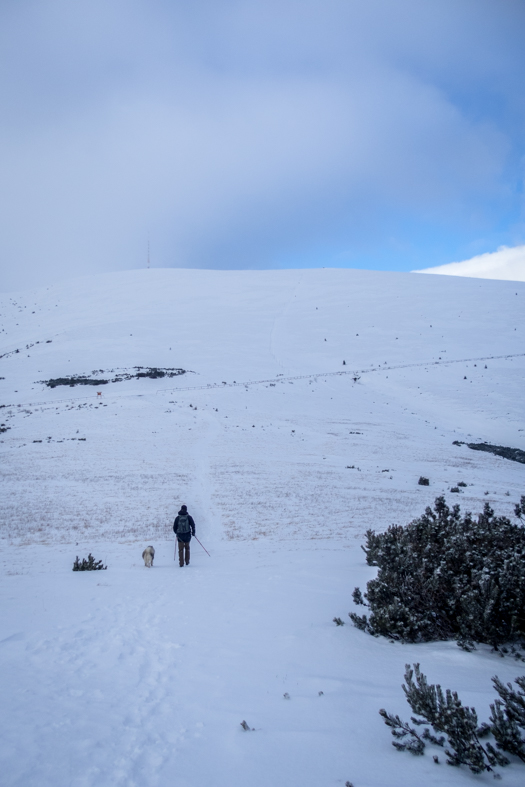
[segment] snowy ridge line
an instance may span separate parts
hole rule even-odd
[[[379,371],[387,371],[408,368],[425,367],[433,365],[447,365],[468,362],[504,359],[519,357],[524,357],[525,353],[518,353],[496,356],[488,356],[462,359],[421,362],[410,364],[376,367],[355,371],[343,371],[319,373],[286,377],[284,376],[255,381],[224,383],[212,383],[200,386],[181,388],[160,389],[154,392],[156,394],[171,393],[200,390],[209,390],[233,387],[246,387],[250,385],[291,381],[323,377],[350,375],[354,376]],[[7,404],[2,406],[9,407],[48,406],[63,403],[80,402],[92,399],[98,400],[97,394],[81,397],[73,397],[62,399]],[[107,398],[117,399],[131,397],[143,397],[154,394],[142,393],[125,393],[121,394],[111,393]]]
[[[348,375],[354,376],[373,372],[394,370],[419,367],[426,367],[432,365],[447,365],[466,362],[505,359],[525,356],[525,353],[519,353],[497,356],[491,356],[450,360],[442,360],[409,364],[376,367],[360,370],[351,370],[292,376],[286,377],[282,376],[261,380],[243,382],[221,383],[211,383],[206,385],[182,388],[162,389],[157,391],[156,394],[201,390],[220,389],[228,387],[245,387],[252,385],[310,379]]]

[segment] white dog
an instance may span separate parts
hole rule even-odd
[[[142,556],[144,560],[146,567],[152,567],[155,554],[154,547],[150,545],[143,551]]]

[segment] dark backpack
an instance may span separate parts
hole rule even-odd
[[[178,518],[177,534],[180,535],[186,534],[190,532],[191,528],[188,514],[180,514]]]

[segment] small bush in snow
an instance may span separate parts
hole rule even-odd
[[[429,486],[429,479],[425,477],[421,476],[420,475],[418,482],[419,485]]]
[[[368,565],[379,567],[378,576],[369,582],[364,598],[357,588],[352,595],[356,603],[368,602],[370,617],[349,613],[356,626],[373,634],[404,641],[415,642],[454,638],[467,649],[473,649],[473,642],[486,642],[496,647],[500,644],[525,638],[525,530],[521,524],[513,524],[507,517],[496,517],[488,504],[475,520],[469,512],[461,516],[458,504],[450,510],[442,496],[435,500],[434,510],[428,507],[423,515],[406,526],[391,525],[382,535],[368,530],[365,550]],[[515,506],[516,517],[525,516],[525,496],[521,496],[521,504]]]
[[[493,771],[494,766],[507,766],[510,760],[501,752],[506,752],[525,760],[525,676],[516,679],[516,683],[522,691],[513,689],[512,684],[504,685],[497,676],[492,679],[500,698],[491,705],[490,724],[484,723],[479,726],[475,708],[463,706],[456,692],[442,690],[441,686],[428,684],[426,676],[420,672],[419,664],[414,664],[414,668],[406,664],[405,675],[406,684],[402,687],[408,702],[415,716],[410,717],[414,727],[381,708],[380,713],[395,739],[392,744],[399,750],[405,750],[417,755],[423,755],[427,743],[444,747],[448,765],[467,765],[472,772]],[[491,742],[481,743],[489,735],[493,736],[496,747]],[[434,762],[439,763],[438,757],[434,755]]]
[[[354,603],[357,605],[365,605],[365,602],[361,591],[359,587],[355,587],[352,595]]]
[[[104,566],[101,560],[96,561],[90,552],[86,561],[85,557],[80,563],[78,556],[76,558],[73,567],[72,571],[83,571],[106,570],[108,566]]]

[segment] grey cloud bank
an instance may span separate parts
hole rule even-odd
[[[520,2],[339,2],[178,2],[21,2],[0,7],[1,97],[3,109],[0,126],[1,170],[0,210],[2,290],[37,285],[65,276],[145,266],[148,235],[154,266],[236,268],[322,266],[381,267],[380,259],[406,270],[486,251],[488,246],[523,243],[525,228],[520,182],[525,104],[523,96],[525,8]]]

